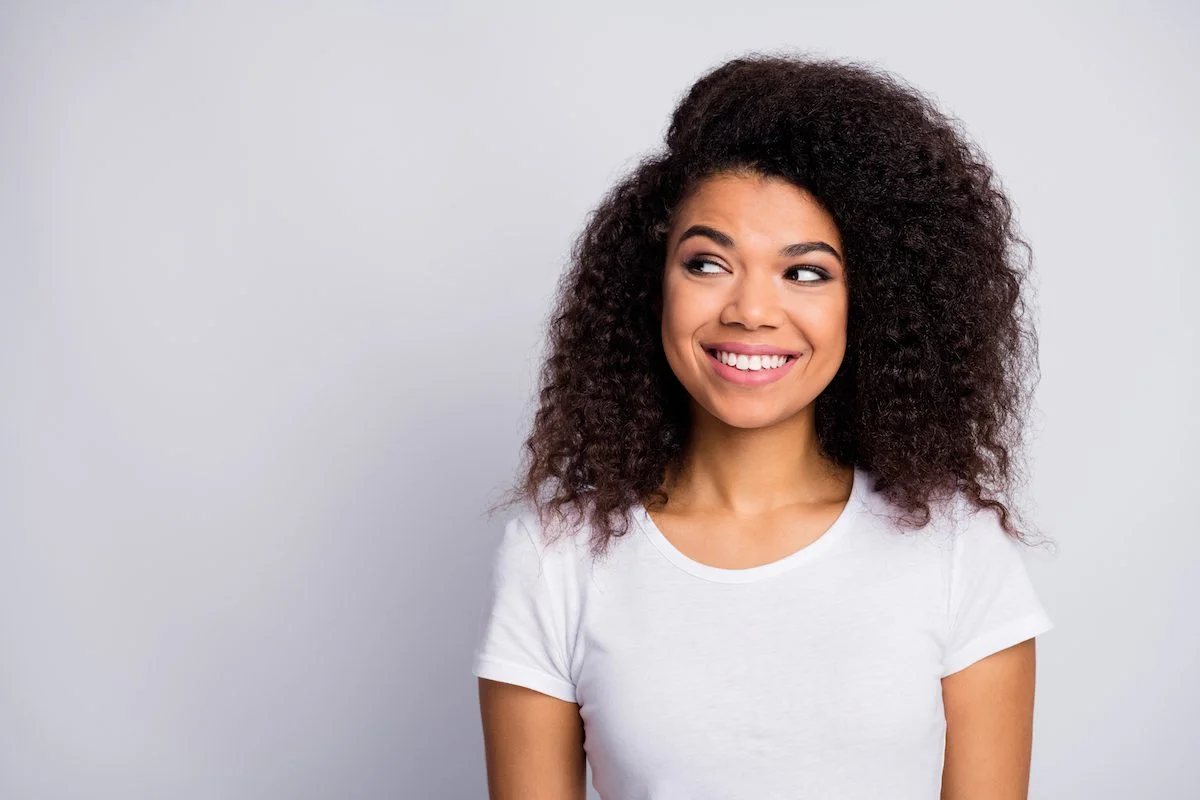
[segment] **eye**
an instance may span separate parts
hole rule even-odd
[[[800,273],[808,273],[817,277],[813,278],[803,278],[795,281],[799,283],[809,283],[813,284],[822,283],[830,279],[829,273],[819,268],[807,266],[791,267],[788,271],[796,271]]]
[[[689,272],[696,274],[716,274],[712,272],[702,272],[700,268],[703,265],[710,265],[716,267],[718,271],[721,271],[720,265],[716,262],[705,258],[698,257],[689,260],[684,263],[684,268]]]

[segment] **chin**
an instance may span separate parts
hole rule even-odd
[[[736,428],[749,430],[770,427],[783,423],[795,416],[799,411],[781,410],[776,403],[758,403],[735,400],[727,404],[726,408],[719,410],[709,409],[709,413],[726,425]]]

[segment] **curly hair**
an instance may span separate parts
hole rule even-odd
[[[1025,541],[1026,535],[1011,522],[1015,513],[996,496],[1013,488],[1023,416],[1031,397],[1037,344],[1022,296],[1029,245],[1016,231],[1012,208],[985,157],[950,117],[902,79],[864,63],[780,53],[751,53],[713,68],[694,83],[673,112],[662,149],[646,157],[606,194],[575,241],[550,320],[537,409],[523,452],[522,474],[508,500],[534,505],[545,529],[552,532],[569,507],[593,529],[592,555],[603,555],[612,537],[625,535],[632,504],[667,498],[661,486],[666,471],[679,465],[691,422],[686,393],[665,359],[658,315],[672,214],[702,180],[723,173],[782,178],[809,192],[827,210],[842,234],[849,301],[846,356],[833,380],[813,402],[818,445],[827,460],[869,470],[877,490],[902,510],[902,526],[923,528],[931,518],[930,505],[961,492],[976,508],[992,507],[1007,535]]]

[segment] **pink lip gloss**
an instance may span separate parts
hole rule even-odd
[[[798,359],[794,356],[790,357],[784,365],[771,369],[749,370],[743,371],[727,365],[720,361],[710,352],[706,350],[705,353],[715,372],[721,377],[733,383],[755,386],[772,383],[780,379],[790,371]]]

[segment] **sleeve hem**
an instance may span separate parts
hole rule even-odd
[[[1053,629],[1054,625],[1044,610],[1039,610],[997,628],[976,638],[943,660],[943,669],[940,677],[944,678],[988,656]]]
[[[474,676],[522,686],[568,702],[577,703],[575,686],[538,670],[509,662],[481,657],[476,660],[472,673]]]

